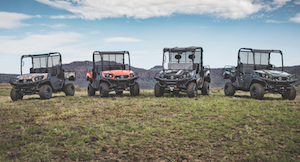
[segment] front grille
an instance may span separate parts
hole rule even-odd
[[[178,79],[176,78],[181,79],[182,77],[183,76],[178,76],[175,75],[171,76],[167,76],[164,78],[169,79]]]
[[[125,79],[129,77],[128,75],[124,75],[120,76],[115,76],[115,79]]]
[[[287,77],[274,77],[273,80],[280,81],[282,80],[285,81],[287,80]]]
[[[23,79],[25,80],[19,80],[19,83],[32,83],[32,80],[28,79],[29,80]]]

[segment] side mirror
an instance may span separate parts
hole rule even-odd
[[[194,53],[193,55],[192,53],[190,56],[189,54],[189,59],[192,59],[192,61],[195,57]]]
[[[175,54],[175,58],[179,60],[180,58],[181,60],[181,55],[177,54],[176,56]]]

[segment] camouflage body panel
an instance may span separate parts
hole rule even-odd
[[[66,79],[73,80],[71,81],[75,80],[75,75],[76,77],[75,71],[71,71],[73,72],[64,72],[64,78]]]
[[[21,82],[25,82],[23,83],[30,81],[32,82],[44,80],[48,78],[48,73],[32,73],[30,74],[26,74],[15,77],[15,80],[13,81]],[[40,78],[36,80],[35,79],[35,78]]]

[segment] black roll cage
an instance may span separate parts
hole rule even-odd
[[[259,49],[245,48],[240,48],[238,52],[238,58],[237,65],[239,65],[240,61],[240,52],[247,52],[251,51],[253,54],[253,58],[254,70],[257,70],[255,62],[255,54],[253,53],[267,53],[269,54],[268,59],[268,63],[270,66],[270,57],[271,53],[277,53],[281,54],[282,66],[282,70],[281,68],[282,72],[284,70],[283,63],[283,54],[281,50],[263,50]]]
[[[30,54],[26,55],[22,55],[21,58],[21,64],[20,68],[21,72],[21,75],[23,75],[22,69],[23,65],[22,65],[24,57],[25,58],[31,57],[32,67],[34,67],[34,65],[33,58],[38,57],[47,57],[46,65],[47,73],[48,71],[48,62],[49,62],[48,60],[51,54],[52,55],[58,54],[59,58],[60,57],[59,61],[60,63],[60,67],[62,67],[62,58],[60,53],[58,52],[50,52],[52,53],[42,54],[36,54],[32,55]]]
[[[196,50],[196,49],[200,49],[201,50],[200,54],[201,52],[200,61],[200,67],[201,67],[200,71],[204,70],[203,69],[203,48],[201,47],[192,46],[190,47],[184,47],[178,48],[180,47],[168,48],[164,48],[163,51],[163,60],[162,64],[163,68],[163,71],[165,71],[164,64],[166,62],[165,53],[167,52],[171,53],[169,52],[186,52],[190,51],[194,54]],[[194,65],[194,57],[192,60],[192,61]]]
[[[129,66],[129,70],[131,70],[130,61],[130,55],[129,51],[94,51],[93,54],[93,73],[95,73],[96,73],[94,69],[96,68],[95,59],[95,55],[100,55],[101,59],[101,69],[103,72],[103,64],[104,66],[103,59],[103,55],[106,54],[122,54],[123,56],[123,65],[125,65],[125,61],[124,58],[126,57],[124,57],[126,53],[128,56]],[[92,75],[95,76],[94,74]]]

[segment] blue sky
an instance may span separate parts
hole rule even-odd
[[[197,0],[193,1],[171,0],[53,0],[0,0],[0,73],[20,73],[20,57],[25,54],[36,54],[52,52],[61,52],[63,59],[63,63],[69,63],[73,61],[91,61],[93,51],[120,51],[128,50],[131,55],[131,65],[137,67],[148,69],[156,65],[162,65],[162,50],[166,47],[202,46],[204,50],[204,64],[214,68],[221,68],[227,65],[236,65],[237,51],[243,47],[261,49],[278,49],[283,51],[285,66],[300,65],[300,0],[275,0],[271,1],[257,0]],[[278,61],[274,63],[279,67]],[[275,61],[280,57],[274,57]]]

